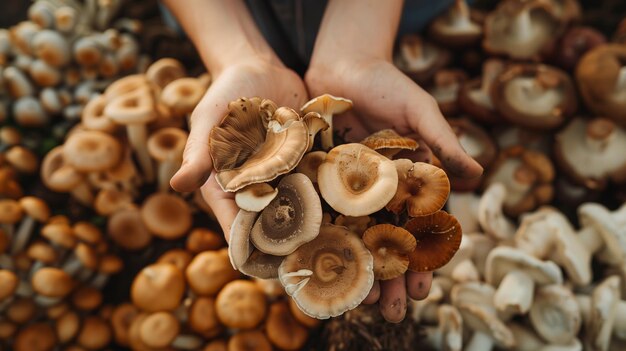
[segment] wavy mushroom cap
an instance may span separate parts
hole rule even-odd
[[[391,200],[387,203],[386,208],[390,211],[397,214],[403,212],[405,208],[410,216],[414,217],[419,216],[429,215],[438,211],[444,206],[450,192],[450,183],[446,174],[442,169],[433,165],[422,162],[418,162],[414,163],[410,160],[406,159],[393,160],[397,171],[398,179],[398,184],[396,192]]]
[[[557,285],[548,285],[546,286],[538,287],[533,298],[533,303],[529,312],[529,318],[536,332],[543,338],[551,343],[562,345],[568,344],[575,339],[580,329],[582,322],[581,313],[575,297],[571,290],[563,286]],[[555,318],[560,323],[554,323]]]
[[[425,41],[420,37],[416,35],[404,35],[400,40],[399,48],[398,52],[394,55],[394,65],[418,83],[423,84],[429,81],[437,71],[447,65],[451,58],[450,53],[444,49]]]
[[[238,329],[252,329],[259,325],[265,318],[267,314],[267,303],[265,295],[262,291],[254,282],[243,280],[236,280],[227,284],[219,293],[216,300],[216,310],[218,318],[226,327]]]
[[[197,78],[186,77],[177,79],[171,82],[164,87],[160,97],[162,102],[171,110],[174,115],[181,116],[191,113],[203,96],[206,91],[206,86]]]
[[[151,90],[151,86],[150,83],[144,74],[135,74],[133,75],[129,75],[116,80],[107,87],[104,93],[104,95],[109,103],[116,98],[122,96],[127,95],[136,91],[141,90]]]
[[[163,88],[173,81],[185,76],[185,69],[179,61],[173,58],[161,58],[150,65],[146,71],[145,78],[159,87]]]
[[[122,158],[122,147],[118,140],[108,134],[93,130],[95,131],[84,131],[72,134],[64,144],[63,149],[63,156],[67,163],[80,172],[97,172],[107,170],[112,168],[118,164]]]
[[[367,229],[363,235],[363,241],[368,250],[372,253],[374,264],[374,277],[378,280],[387,280],[395,278],[405,273],[409,265],[409,259],[408,254],[415,250],[416,244],[416,239],[411,233],[404,229],[390,224],[378,224]]]
[[[67,273],[60,269],[51,267],[44,267],[35,272],[31,279],[31,284],[36,292],[47,297],[56,298],[64,297],[70,293],[74,286],[74,282],[70,276]]]
[[[324,319],[339,315],[358,306],[365,298],[369,292],[374,282],[373,263],[372,256],[358,236],[342,227],[326,224],[321,227],[320,233],[316,239],[302,246],[285,258],[279,268],[279,278],[288,293],[295,301],[300,309],[308,315],[315,318]]]
[[[553,261],[543,261],[521,251],[515,248],[500,246],[492,250],[488,255],[486,265],[485,278],[488,283],[494,286],[499,285],[505,276],[512,271],[516,270],[520,270],[527,274],[531,279],[539,284],[562,284],[563,280],[561,269]]]
[[[418,147],[418,143],[413,139],[401,136],[393,129],[385,129],[374,133],[363,139],[360,143],[368,147],[389,158],[391,158],[401,151],[406,150],[415,151]]]
[[[434,40],[443,45],[455,47],[464,46],[470,46],[479,41],[482,36],[483,32],[482,24],[477,22],[472,18],[469,6],[465,0],[457,0],[446,12],[440,15],[430,24],[429,33]]]
[[[573,83],[567,74],[559,69],[545,65],[513,64],[500,74],[493,83],[491,94],[495,105],[499,113],[505,118],[514,124],[533,129],[552,129],[559,126],[576,112],[577,108],[576,90]]]
[[[243,210],[255,212],[259,212],[266,208],[278,194],[278,189],[273,188],[272,186],[266,183],[258,183],[249,185],[235,193],[235,201],[238,207]]]
[[[224,191],[233,192],[253,183],[260,183],[269,181],[292,170],[298,164],[308,147],[308,128],[296,111],[286,108],[277,109],[275,104],[269,100],[262,100],[258,98],[242,98],[229,104],[229,112],[222,120],[219,125],[212,129],[209,137],[210,155],[217,174],[216,179]]]
[[[148,265],[140,271],[133,281],[131,288],[131,298],[134,304],[141,309],[148,312],[167,311],[172,311],[178,307],[185,291],[185,279],[182,271],[172,264],[164,263]]]
[[[459,249],[462,237],[462,229],[455,217],[443,211],[439,211],[430,215],[412,218],[405,225],[405,229],[411,233],[416,239],[416,247],[413,251],[409,253],[409,265],[408,270],[419,272],[432,271],[441,267],[451,260],[455,253]]]
[[[369,215],[381,209],[393,198],[398,186],[398,174],[392,161],[369,148],[361,144],[352,143],[338,146],[332,149],[318,169],[318,183],[322,197],[335,210],[345,215],[352,216],[358,216]]]
[[[192,222],[191,210],[187,202],[177,195],[166,193],[156,193],[146,199],[141,209],[141,216],[147,228],[156,236],[166,239],[173,239],[181,237],[191,228]]]

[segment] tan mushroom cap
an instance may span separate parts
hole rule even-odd
[[[308,329],[298,323],[296,319],[290,313],[288,305],[286,301],[277,301],[270,305],[269,311],[265,326],[267,336],[271,343],[282,350],[300,350],[306,342],[309,336]]]
[[[81,346],[87,349],[96,350],[102,349],[108,345],[111,339],[111,330],[107,322],[98,316],[87,316],[82,322],[82,327],[77,337],[77,343]]]
[[[250,184],[270,181],[280,175],[288,172],[295,168],[308,148],[308,129],[305,123],[295,111],[287,108],[277,108],[273,102],[256,98],[248,99],[242,98],[229,104],[229,112],[218,125],[211,130],[209,141],[211,159],[217,174],[216,178],[223,190],[230,192],[236,191]]]
[[[21,146],[14,146],[7,150],[4,154],[5,160],[14,167],[18,172],[31,174],[36,172],[39,167],[39,161],[36,155],[32,151],[25,147]]]
[[[11,271],[3,269],[0,269],[0,301],[3,301],[8,298],[12,296],[16,290],[18,286],[19,281],[16,275]]]
[[[318,169],[318,184],[322,197],[335,210],[345,215],[352,216],[358,216],[369,215],[383,208],[393,197],[396,192],[398,184],[398,176],[393,162],[369,148],[361,144],[352,143],[338,146],[329,151],[324,161]]]
[[[176,248],[168,250],[164,253],[158,258],[157,263],[168,263],[172,264],[177,267],[182,271],[185,271],[187,267],[192,260],[193,259],[192,254],[184,249]]]
[[[50,216],[50,210],[48,206],[44,201],[39,198],[31,196],[22,197],[19,201],[19,203],[26,215],[31,217],[40,222],[46,222]]]
[[[340,114],[352,108],[353,104],[351,100],[334,96],[329,94],[325,94],[310,100],[301,107],[301,112],[304,114],[315,112],[320,114],[328,124],[328,128],[324,129],[321,134],[322,149],[328,150],[334,146],[333,139],[333,114]]]
[[[76,169],[68,164],[64,158],[64,146],[57,146],[49,152],[46,155],[42,163],[40,172],[42,181],[46,186],[52,190],[60,192],[67,192],[72,190],[85,179]]]
[[[468,46],[479,41],[482,36],[483,32],[482,24],[475,21],[471,15],[469,6],[465,0],[457,0],[450,6],[446,12],[440,15],[433,20],[429,27],[429,34],[435,40],[443,45],[458,47]]]
[[[228,351],[269,351],[273,350],[273,349],[268,339],[263,332],[257,330],[253,331],[245,331],[239,332],[234,335],[229,339],[228,344]]]
[[[104,216],[109,216],[118,211],[132,204],[133,200],[132,195],[128,192],[119,190],[112,188],[110,189],[106,188],[100,190],[96,196],[94,202],[93,206],[97,213]]]
[[[322,217],[321,202],[309,178],[302,174],[296,173],[284,177],[277,186],[278,194],[261,213],[251,230],[250,239],[256,248],[265,253],[278,256],[283,256],[291,253],[303,244],[312,240],[318,235]]]
[[[109,102],[118,97],[123,96],[136,91],[141,90],[148,90],[152,89],[151,84],[148,80],[144,74],[132,74],[134,75],[129,75],[116,80],[109,85],[105,90],[104,94],[108,102]]]
[[[215,298],[211,297],[196,297],[193,301],[189,309],[188,324],[193,331],[198,333],[207,338],[213,338],[222,332],[224,328],[223,327],[217,316]]]
[[[406,223],[405,228],[408,231],[416,238],[416,249],[409,254],[409,270],[418,272],[431,271],[441,267],[451,260],[458,249],[460,245],[462,237],[462,229],[455,217],[443,211],[439,211],[430,215],[412,218]]]
[[[430,164],[422,162],[413,162],[407,159],[393,160],[398,176],[398,185],[396,193],[386,206],[388,210],[397,214],[402,212],[406,207],[408,214],[412,217],[428,215],[436,212],[442,208],[447,200],[450,190],[450,182],[445,172],[440,168]]]
[[[301,173],[307,176],[316,187],[317,185],[317,176],[319,167],[325,159],[327,153],[324,151],[313,151],[305,154],[302,159],[299,163],[296,168],[296,172]]]
[[[404,73],[417,82],[423,84],[428,82],[437,71],[449,63],[451,56],[449,52],[431,43],[424,40],[421,37],[411,34],[401,36],[398,53],[393,58],[394,64]]]
[[[142,342],[147,346],[153,348],[163,348],[169,346],[173,340],[177,337],[180,331],[180,324],[177,318],[172,313],[166,312],[156,312],[147,316],[140,325],[139,330],[139,334]]]
[[[146,71],[145,75],[146,79],[157,85],[158,87],[163,88],[173,81],[185,76],[185,68],[179,61],[173,58],[161,58],[150,65]]]
[[[401,136],[393,129],[385,129],[374,133],[359,142],[376,151],[386,157],[391,158],[399,152],[403,150],[408,150],[413,151],[417,149],[419,145],[414,139]]]
[[[119,163],[122,157],[122,147],[118,140],[108,134],[97,131],[84,131],[72,134],[65,143],[63,147],[63,156],[66,162],[80,172],[95,172],[107,170],[112,168]]]
[[[64,248],[73,248],[76,244],[76,238],[71,227],[66,223],[49,223],[44,226],[41,230],[41,235],[47,239],[55,245],[60,246]]]
[[[217,294],[226,284],[238,278],[240,274],[233,269],[229,261],[227,248],[215,251],[204,251],[195,256],[185,270],[185,275],[188,283],[193,292],[200,296],[213,295]]]
[[[142,220],[140,210],[135,207],[130,207],[122,211],[118,211],[114,213],[108,218],[107,227],[107,233],[110,239],[125,250],[138,250],[148,246],[152,239],[152,235]]]
[[[149,88],[143,88],[128,93],[109,100],[104,110],[104,114],[110,119],[116,123],[123,125],[142,124],[150,122],[157,118],[157,114],[155,110],[155,101]]]
[[[91,245],[95,245],[103,240],[101,231],[98,227],[93,224],[89,222],[83,221],[79,221],[72,226],[75,237],[80,240]]]
[[[411,233],[404,229],[390,224],[378,224],[367,229],[363,235],[363,241],[368,250],[372,253],[374,265],[374,277],[378,280],[387,280],[395,278],[405,273],[409,265],[409,259],[408,254],[415,250],[416,244],[416,240]]]
[[[560,285],[549,285],[537,288],[529,314],[529,318],[536,332],[547,341],[554,344],[562,345],[567,344],[575,339],[582,324],[582,319],[578,304],[574,295],[570,289]],[[556,320],[560,321],[557,323],[553,322]]]
[[[495,286],[500,284],[503,278],[509,273],[516,270],[521,270],[533,280],[539,284],[561,284],[563,280],[562,274],[560,269],[553,261],[543,261],[529,255],[515,248],[501,246],[493,249],[488,256],[486,265],[485,278],[488,283]]]
[[[76,312],[72,311],[67,311],[60,316],[56,320],[55,327],[57,336],[60,343],[67,343],[71,341],[78,333],[81,326],[81,321],[79,316]]]
[[[10,199],[0,199],[0,224],[14,224],[21,220],[24,214],[23,210],[18,201]]]
[[[11,303],[8,307],[5,313],[9,320],[19,324],[23,324],[31,320],[38,310],[38,306],[35,304],[34,299],[28,298],[18,298]]]
[[[32,260],[36,261],[40,261],[45,264],[53,264],[58,259],[58,255],[55,249],[51,246],[41,241],[36,241],[30,245],[26,251],[28,257]]]
[[[251,184],[236,192],[235,197],[235,202],[239,208],[248,211],[259,212],[268,206],[278,193],[278,189],[275,189],[270,185],[266,183],[259,183],[255,184]]]
[[[187,141],[188,133],[180,128],[167,127],[169,128],[162,128],[153,133],[149,138],[147,145],[148,151],[152,157],[159,161],[176,161],[180,159],[182,160],[182,155]]]
[[[331,223],[340,226],[346,227],[351,231],[359,235],[359,236],[363,236],[363,233],[371,226],[376,225],[376,219],[369,216],[362,216],[354,217],[350,216],[338,215],[335,219],[333,223],[330,220],[322,223]]]
[[[197,78],[186,77],[177,79],[167,84],[163,89],[160,96],[161,100],[172,112],[175,116],[183,116],[192,112],[198,103],[204,95],[206,91],[206,86]]]
[[[13,349],[16,351],[53,351],[57,343],[57,339],[54,330],[49,324],[41,322],[39,323],[32,324],[18,331],[13,344]]]
[[[267,304],[266,297],[260,289],[254,282],[243,280],[234,280],[226,285],[219,293],[216,300],[216,310],[218,318],[226,327],[240,329],[253,329],[265,319],[267,312]]]
[[[122,304],[115,306],[110,317],[109,321],[111,325],[115,341],[117,343],[123,346],[128,346],[129,329],[132,322],[139,313],[138,309],[130,303],[122,303]]]
[[[141,209],[141,216],[147,228],[156,236],[166,239],[175,239],[181,237],[191,228],[192,222],[191,210],[187,202],[177,195],[166,193],[157,193],[150,196],[145,200]]]
[[[47,297],[56,298],[60,298],[65,296],[71,292],[74,286],[74,282],[70,276],[62,270],[54,267],[45,267],[36,271],[32,277],[31,282],[33,289],[38,293]]]
[[[312,317],[323,319],[339,315],[359,305],[366,297],[374,282],[373,263],[372,256],[358,236],[343,227],[326,224],[320,228],[320,233],[316,239],[303,245],[284,259],[279,269],[279,277],[288,294],[292,297],[303,312]]]
[[[105,254],[100,260],[98,268],[98,272],[102,274],[115,274],[119,272],[124,268],[124,264],[121,258],[117,256],[110,254]]]
[[[134,304],[141,309],[150,312],[174,310],[178,307],[185,291],[185,279],[182,271],[172,264],[164,263],[150,265],[142,269],[133,281],[131,288],[131,297]]]
[[[216,250],[222,248],[225,244],[224,238],[222,234],[210,229],[198,227],[191,230],[187,238],[185,247],[187,251],[195,254],[199,253],[203,251],[212,250]]]
[[[84,127],[89,130],[95,130],[110,133],[116,129],[116,124],[103,113],[107,103],[107,98],[103,95],[98,95],[98,96],[90,99],[86,104],[81,115],[81,122]]]

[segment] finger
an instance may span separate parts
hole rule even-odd
[[[388,322],[397,323],[402,321],[405,317],[407,306],[406,293],[405,276],[403,275],[393,279],[380,282],[381,296],[379,302],[379,307],[382,315]]]
[[[406,272],[406,282],[407,290],[409,297],[415,300],[422,300],[427,297],[432,284],[433,272]]]
[[[215,179],[215,173],[212,173],[208,180],[201,188],[201,192],[204,199],[211,207],[224,233],[224,236],[227,242],[229,241],[230,229],[235,218],[239,210],[234,200],[234,193],[224,192]]]
[[[441,161],[448,172],[455,176],[467,178],[475,178],[482,174],[483,169],[473,158],[468,155],[462,147],[453,131],[441,113],[435,100],[423,90],[415,84],[410,101],[417,101],[422,102],[409,104],[407,111],[407,116],[408,122],[412,129],[419,132],[420,136],[424,139],[434,153]]]
[[[379,281],[374,281],[374,283],[367,296],[362,302],[364,304],[372,304],[376,303],[379,299],[380,295],[380,286]]]
[[[205,96],[193,111],[190,118],[190,132],[183,155],[183,161],[181,167],[178,171],[172,178],[170,182],[173,189],[180,192],[188,192],[196,190],[206,182],[212,170],[212,161],[210,157],[208,140],[210,132],[221,116],[225,115],[227,111],[227,103],[224,103],[220,100],[209,90]]]

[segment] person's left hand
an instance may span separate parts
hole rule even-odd
[[[326,93],[353,100],[354,109],[333,119],[335,130],[350,129],[345,138],[356,143],[373,132],[388,128],[392,128],[402,135],[418,134],[443,164],[446,171],[453,177],[473,178],[481,175],[482,167],[465,153],[452,130],[442,115],[434,98],[428,94],[387,60],[376,58],[359,58],[351,57],[324,63],[314,59],[305,77],[305,82],[311,98]],[[432,280],[432,272],[418,273],[409,271],[405,275],[392,280],[376,282],[363,304],[379,302],[381,312],[385,319],[391,322],[399,322],[404,319],[407,307],[407,293],[410,298],[418,300],[425,298],[428,294]]]

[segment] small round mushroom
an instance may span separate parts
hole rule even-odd
[[[196,297],[189,308],[188,326],[194,331],[207,338],[212,338],[220,334],[224,329],[217,316],[215,298],[211,297]]]
[[[482,76],[478,78],[465,82],[461,88],[458,95],[458,102],[463,111],[479,121],[491,124],[501,122],[501,118],[495,109],[493,101],[491,97],[492,86],[495,80],[505,68],[504,62],[498,59],[490,58],[483,63]]]
[[[256,330],[252,331],[244,331],[237,333],[230,338],[228,342],[228,351],[271,351],[272,347],[267,337],[263,332]]]
[[[157,160],[158,164],[157,178],[160,192],[169,190],[169,182],[172,177],[179,168],[182,162],[182,157],[188,135],[186,131],[176,128],[162,128],[152,134],[148,139],[147,147],[151,157]]]
[[[163,89],[160,96],[161,100],[169,109],[174,116],[186,116],[192,112],[206,91],[205,85],[197,78],[186,77],[184,78],[179,78],[167,84]]]
[[[129,346],[129,330],[132,322],[139,313],[138,309],[130,303],[124,303],[115,307],[113,310],[109,321],[111,325],[115,342],[122,346]]]
[[[446,12],[439,16],[430,24],[429,33],[432,38],[443,45],[454,47],[461,47],[470,46],[476,43],[481,39],[483,30],[481,23],[477,23],[472,17],[470,12],[470,8],[465,0],[456,0],[452,6],[450,6]]]
[[[197,349],[201,344],[199,337],[188,335],[181,335],[181,325],[177,318],[170,312],[156,312],[147,316],[141,323],[139,327],[139,335],[142,343],[151,348],[163,348],[170,347],[178,349]]]
[[[342,227],[326,224],[320,228],[320,233],[316,239],[303,245],[294,252],[285,258],[279,268],[279,277],[288,294],[294,299],[300,309],[306,314],[314,318],[323,319],[339,315],[359,305],[366,297],[374,282],[373,265],[373,260],[372,256],[358,236]]]
[[[574,341],[582,324],[582,320],[577,302],[572,292],[564,286],[558,285],[547,285],[536,289],[532,307],[529,312],[529,318],[536,332],[548,342],[560,345],[566,345]]]
[[[555,59],[561,67],[569,71],[573,71],[584,54],[595,47],[606,43],[607,40],[603,34],[594,28],[586,26],[575,26],[568,29],[563,35],[556,50]]]
[[[146,72],[146,78],[161,88],[165,87],[171,82],[185,76],[185,69],[181,62],[173,58],[161,58],[150,65]]]
[[[456,307],[447,304],[443,304],[437,310],[438,327],[431,329],[426,329],[426,339],[429,344],[437,349],[454,351],[455,350],[459,351],[462,350],[463,342],[463,322],[461,314]]]
[[[267,303],[264,294],[256,284],[250,281],[242,280],[234,280],[226,285],[219,293],[216,300],[216,310],[218,318],[226,327],[240,329],[253,329],[265,319],[267,312]]]
[[[87,316],[82,322],[82,327],[76,339],[77,343],[84,348],[89,349],[96,350],[104,348],[109,344],[111,337],[111,329],[106,321],[97,316]]]
[[[50,216],[50,210],[47,204],[42,200],[38,198],[30,196],[20,198],[19,203],[24,212],[20,225],[13,239],[13,242],[11,247],[11,251],[14,255],[22,251],[30,239],[33,233],[35,224],[37,222],[43,223],[47,221]]]
[[[397,132],[392,129],[384,129],[370,135],[361,141],[360,143],[376,151],[387,158],[391,159],[398,153],[405,150],[415,151],[418,147],[418,143],[413,139],[406,137],[400,136]]]
[[[332,149],[318,169],[318,183],[322,197],[335,210],[345,215],[352,216],[358,216],[369,215],[383,208],[395,195],[398,185],[398,176],[394,162],[363,145],[354,143],[341,145]]]
[[[398,214],[402,212],[406,209],[409,216],[414,217],[433,214],[443,208],[450,191],[450,183],[446,174],[442,169],[433,165],[422,162],[413,162],[407,159],[393,160],[398,176],[398,184],[396,192],[392,199],[385,205],[386,209],[394,213]]]
[[[417,243],[415,250],[409,253],[409,265],[408,270],[418,272],[432,271],[446,264],[454,256],[460,245],[462,237],[462,231],[461,227],[455,218],[444,211],[438,211],[430,215],[416,217],[409,220],[405,225],[405,229],[411,233],[415,238]]]
[[[157,193],[149,196],[144,202],[141,209],[141,217],[146,227],[156,236],[170,240],[182,237],[191,227],[192,223],[191,211],[187,203],[180,197],[174,194],[162,193]]]
[[[200,296],[214,295],[220,291],[226,284],[238,278],[239,274],[231,267],[228,256],[228,251],[225,249],[214,251],[205,251],[195,256],[185,270],[185,275],[190,288],[196,294]]]
[[[61,269],[50,267],[45,267],[40,269],[32,276],[31,283],[35,292],[39,294],[41,298],[36,301],[43,305],[53,305],[57,303],[71,292],[74,286],[74,281],[70,276]]]
[[[449,63],[451,59],[450,52],[424,40],[420,36],[410,34],[404,36],[400,39],[399,48],[393,59],[395,66],[419,84],[424,84],[431,80],[435,73]]]
[[[110,239],[117,245],[126,250],[139,250],[148,246],[152,239],[152,235],[142,219],[140,210],[133,206],[120,211],[115,212],[108,217],[107,226],[107,233]]]
[[[41,322],[30,325],[18,331],[13,342],[13,349],[16,351],[53,351],[57,343],[57,339],[53,328],[48,324]]]
[[[408,254],[415,250],[416,244],[416,239],[412,234],[403,228],[394,226],[390,224],[379,224],[368,228],[363,235],[363,241],[365,245],[372,254],[374,262],[374,277],[378,280],[389,280],[397,277],[405,273],[409,265],[409,259]]]
[[[493,81],[491,93],[493,102],[500,115],[515,124],[524,127],[536,129],[553,129],[561,125],[576,112],[577,108],[576,90],[572,81],[566,73],[556,68],[545,65],[517,64],[511,64]]]
[[[214,250],[220,249],[224,246],[225,242],[223,234],[210,229],[200,227],[192,229],[187,238],[185,247],[187,252],[189,252],[193,254],[197,254],[203,251]]]
[[[269,340],[273,345],[283,350],[301,350],[307,341],[309,334],[307,328],[299,324],[290,312],[286,301],[277,301],[270,305],[267,319],[265,325],[266,333]]]
[[[50,117],[43,108],[39,100],[32,96],[25,96],[16,100],[13,105],[13,115],[14,119],[20,126],[27,127],[42,127],[50,122]]]
[[[433,86],[428,89],[428,91],[435,99],[443,115],[447,117],[456,115],[459,111],[458,96],[463,82],[467,80],[467,75],[464,71],[457,69],[441,69],[435,73],[433,81]]]
[[[235,193],[235,201],[238,207],[243,210],[255,212],[260,212],[267,207],[278,194],[278,189],[275,189],[270,185],[266,183],[258,183],[249,185]]]
[[[131,287],[131,297],[134,304],[141,309],[148,312],[169,311],[176,309],[179,305],[185,290],[185,279],[183,273],[174,265],[167,263],[161,263],[145,266],[135,278]]]
[[[318,112],[328,124],[328,128],[321,131],[321,145],[324,150],[328,150],[334,147],[333,136],[334,131],[333,128],[333,115],[342,113],[352,108],[352,101],[344,98],[333,96],[329,94],[325,94],[312,99],[301,107],[301,111],[303,114],[307,114],[311,112]]]
[[[63,146],[63,156],[65,161],[75,169],[80,172],[95,172],[104,171],[112,168],[119,163],[122,158],[122,146],[117,140],[108,134],[97,131],[83,131],[81,132],[72,134],[66,141]]]
[[[52,66],[57,67],[63,66],[69,62],[71,57],[71,52],[69,44],[66,38],[55,30],[45,29],[38,32],[32,39],[32,46],[34,55],[41,59]]]

